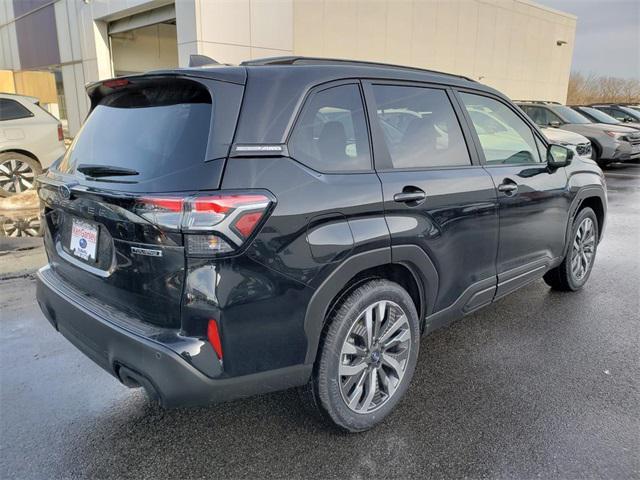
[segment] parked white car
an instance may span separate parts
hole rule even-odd
[[[0,93],[0,196],[7,196],[22,192],[33,187],[35,177],[65,153],[65,149],[62,126],[58,119],[41,107],[37,98],[10,94]]]
[[[543,127],[540,129],[551,143],[562,145],[575,151],[573,152],[582,158],[592,159],[592,146],[590,141],[582,135],[557,128]]]

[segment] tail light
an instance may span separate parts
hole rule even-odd
[[[63,141],[64,139],[64,137],[63,128],[61,124],[58,124],[57,127],[58,141]]]
[[[251,236],[264,219],[274,202],[268,195],[260,193],[200,195],[185,197],[144,197],[139,200],[136,211],[142,217],[159,226],[184,233],[188,255],[212,255],[230,253],[240,248]]]

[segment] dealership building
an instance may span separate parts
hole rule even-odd
[[[575,16],[545,7],[527,0],[96,0],[0,0],[0,91],[36,96],[47,109],[62,119],[70,136],[77,132],[90,106],[83,85],[97,80],[155,69],[188,65],[190,54],[207,55],[222,63],[236,64],[247,59],[290,55],[346,58],[407,65],[464,75],[499,89],[514,99],[540,99],[564,102],[566,98],[577,20]]]

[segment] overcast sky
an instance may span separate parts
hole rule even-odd
[[[628,78],[640,78],[640,0],[534,0],[541,4],[576,15],[578,19],[572,69],[586,74],[590,73]]]

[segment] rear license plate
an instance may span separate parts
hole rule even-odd
[[[89,223],[77,219],[73,219],[69,248],[74,255],[88,261],[90,260],[95,261],[97,260],[96,256],[98,237],[98,227]]]

